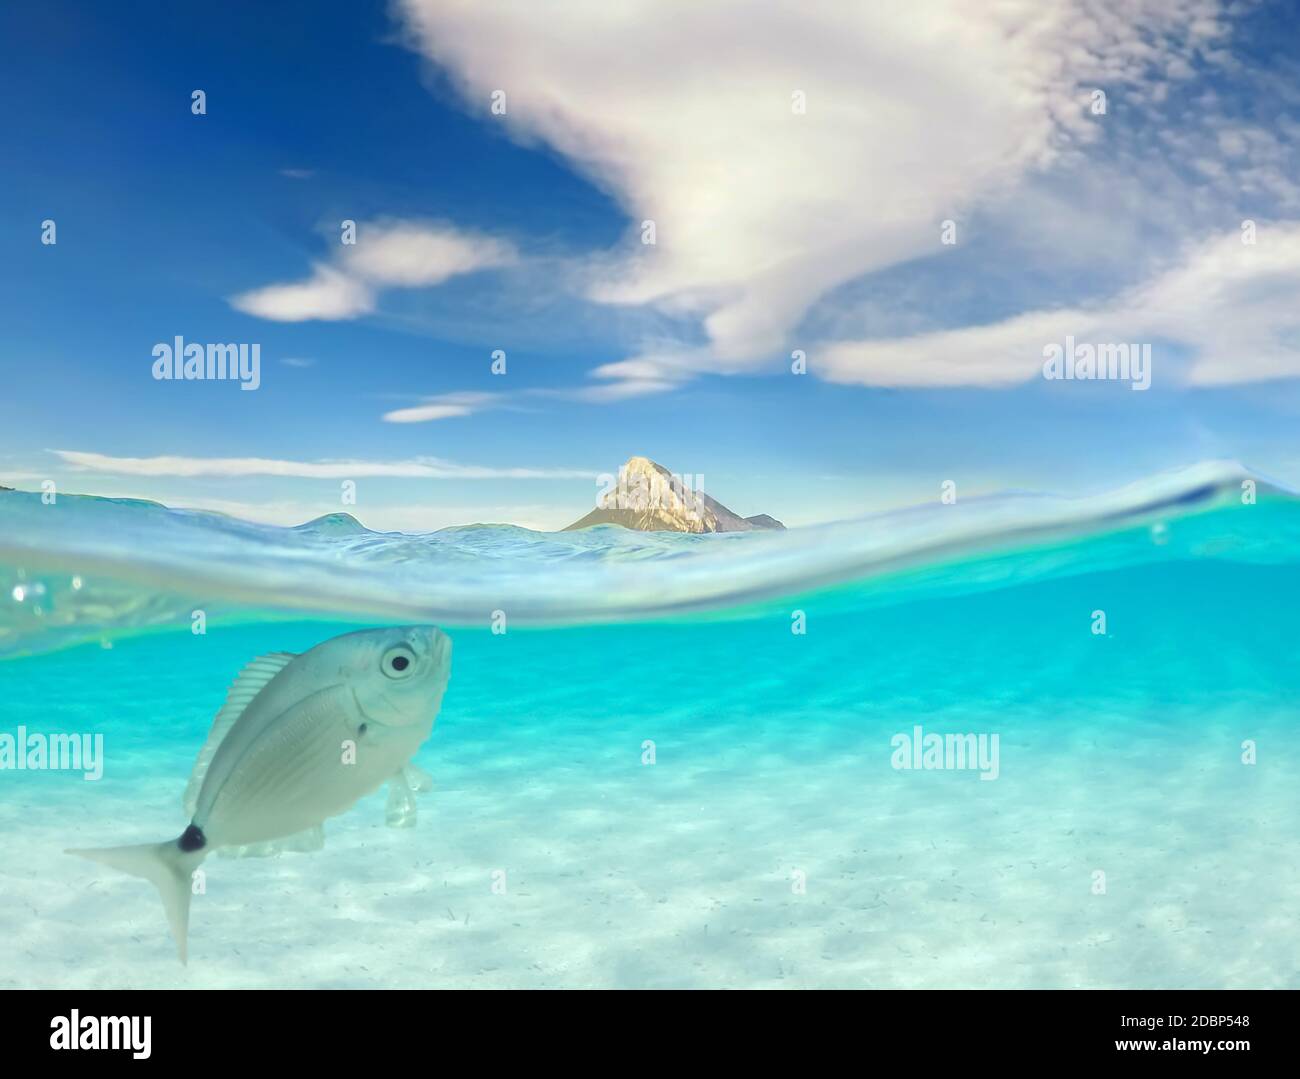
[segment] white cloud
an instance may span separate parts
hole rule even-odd
[[[1015,0],[992,7],[955,0],[929,0],[901,17],[891,4],[846,5],[828,0],[758,9],[739,0],[681,7],[636,0],[617,5],[581,0],[558,6],[507,0],[398,0],[413,46],[449,72],[467,103],[523,141],[549,144],[621,201],[634,228],[625,247],[591,261],[585,287],[591,299],[698,321],[706,343],[647,342],[630,358],[596,367],[587,386],[487,395],[447,394],[422,399],[383,416],[393,424],[436,421],[545,396],[600,403],[671,391],[703,371],[757,371],[802,346],[814,373],[834,381],[893,386],[1000,386],[1038,377],[1044,343],[1063,340],[1172,340],[1188,359],[1157,377],[1206,384],[1296,375],[1299,332],[1288,312],[1300,261],[1296,227],[1263,228],[1257,247],[1243,247],[1235,233],[1184,248],[1179,262],[1150,266],[1188,236],[1232,219],[1240,201],[1269,197],[1285,212],[1300,196],[1288,142],[1266,124],[1228,115],[1210,82],[1197,83],[1207,65],[1241,71],[1224,48],[1231,26],[1215,0]],[[986,213],[1033,257],[1104,267],[1114,280],[1112,298],[1026,313],[987,324],[882,338],[871,322],[832,328],[821,314],[804,324],[812,307],[839,286],[940,251],[939,223]],[[453,276],[518,261],[511,245],[444,226],[396,221],[362,225],[358,241],[299,285],[272,286],[235,299],[236,305],[271,318],[350,318],[374,308],[378,289],[435,285]],[[1093,87],[1107,90],[1110,112],[1100,118],[1087,111]],[[1191,90],[1198,107],[1162,114],[1179,93]],[[637,242],[642,219],[656,222],[656,246]],[[504,118],[487,113],[496,90],[508,95]],[[791,110],[794,93],[805,94],[806,113]]]
[[[1024,382],[1042,372],[1042,346],[1071,334],[1081,339],[1087,336],[1090,321],[1079,310],[1036,313],[989,325],[921,334],[903,338],[831,343],[817,348],[810,359],[810,368],[829,381],[891,387],[996,386]]]
[[[674,348],[670,346],[660,346],[632,358],[597,366],[591,373],[595,378],[639,382],[679,383],[691,378],[701,364],[707,363],[707,350],[695,348]]]
[[[390,411],[384,414],[382,418],[385,422],[396,423],[406,423],[425,422],[471,415],[475,409],[462,405],[438,404],[428,404]]]
[[[381,417],[386,423],[415,423],[467,416],[502,402],[503,394],[463,392],[425,398],[421,404],[387,412]]]
[[[821,347],[811,359],[812,367],[831,381],[880,386],[1008,385],[1041,375],[1044,346],[1072,334],[1078,342],[1174,342],[1190,357],[1183,370],[1157,369],[1154,377],[1204,385],[1300,376],[1300,244],[1300,224],[1273,226],[1260,222],[1255,245],[1245,244],[1239,231],[1224,233],[1188,250],[1178,264],[1102,305],[1026,313],[994,324],[888,339],[837,342]]]
[[[405,287],[433,286],[457,275],[513,264],[518,258],[512,246],[500,240],[461,232],[446,226],[424,226],[401,222],[385,224],[363,225],[358,228],[357,243],[343,248],[342,264],[348,272],[377,285]]]
[[[545,398],[601,404],[672,391],[682,385],[681,377],[666,377],[651,373],[643,375],[634,373],[640,368],[630,364],[610,364],[595,370],[597,377],[609,380],[573,387],[549,388],[528,388],[509,393],[457,392],[423,398],[418,404],[387,412],[382,415],[383,421],[391,423],[420,423],[467,416],[493,408],[523,407],[527,401]]]
[[[440,284],[454,276],[512,264],[518,257],[513,247],[503,241],[459,231],[449,226],[400,221],[359,224],[354,245],[339,245],[339,253],[331,263],[317,263],[307,281],[262,287],[233,297],[229,303],[243,312],[274,321],[346,320],[370,313],[375,309],[377,292],[384,287],[427,287]]]
[[[378,477],[424,479],[591,479],[599,470],[507,468],[466,465],[430,457],[386,462],[351,460],[309,462],[260,458],[213,458],[174,456],[159,456],[143,458],[117,457],[82,451],[53,450],[65,463],[79,469],[119,475],[162,477],[221,477],[266,476],[311,479],[354,479],[362,477]]]
[[[614,380],[604,384],[596,384],[560,392],[573,399],[593,403],[607,403],[667,392],[679,388],[682,382],[655,378],[626,378]]]
[[[367,285],[324,264],[317,264],[311,277],[302,282],[264,287],[233,297],[230,302],[237,310],[265,319],[285,322],[352,319],[374,310],[374,291]]]
[[[1128,103],[1159,100],[1224,33],[1212,0],[1031,0],[995,5],[943,0],[908,6],[904,18],[895,4],[823,2],[760,6],[736,0],[689,5],[582,0],[556,5],[510,0],[399,0],[415,47],[449,71],[467,102],[526,141],[540,138],[620,199],[634,226],[653,219],[658,237],[653,248],[628,238],[628,253],[598,266],[589,294],[602,303],[657,306],[701,319],[709,348],[688,353],[696,369],[747,370],[768,363],[815,300],[842,283],[937,250],[939,225],[992,194],[1004,195],[1023,175],[1096,138],[1097,123],[1085,110],[1089,86],[1126,90]],[[486,114],[495,90],[507,92],[504,118]],[[806,114],[791,111],[795,92],[806,94]]]
[[[1187,376],[1192,384],[1229,383],[1300,375],[1300,222],[1272,227],[1260,221],[1255,245],[1242,244],[1240,232],[1229,232],[1195,249],[1181,265],[1133,291],[1103,316],[1107,323],[1120,327],[1134,325],[1142,333],[1183,341],[1194,354]]]

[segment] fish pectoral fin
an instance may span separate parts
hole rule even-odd
[[[322,849],[324,845],[323,826],[317,825],[301,832],[271,840],[257,843],[217,848],[217,853],[220,857],[229,858],[266,857],[285,852],[312,852]]]
[[[433,777],[417,765],[408,762],[402,769],[402,775],[411,790],[421,793],[427,792],[433,789]]]
[[[415,793],[431,791],[433,784],[432,776],[415,764],[407,762],[390,780],[388,799],[386,807],[386,822],[389,827],[413,827],[417,822],[418,809]]]
[[[385,813],[386,823],[389,827],[413,827],[416,823],[418,810],[414,793],[409,785],[404,769],[398,771],[389,782],[389,790]]]

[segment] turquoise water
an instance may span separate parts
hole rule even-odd
[[[0,771],[2,986],[1300,986],[1300,796],[1300,501],[1260,481],[1257,503],[1242,502],[1240,469],[1206,465],[1089,501],[1001,498],[771,536],[642,535],[615,529],[551,536],[498,527],[384,538],[337,519],[302,531],[269,529],[139,504],[0,494],[0,647],[0,730],[103,733],[104,777],[91,783],[72,771]],[[207,893],[194,898],[189,967],[178,966],[156,896],[148,884],[63,855],[62,848],[162,840],[184,827],[179,795],[228,683],[247,660],[266,651],[299,651],[340,632],[420,616],[442,622],[455,642],[451,684],[433,735],[416,759],[435,778],[413,829],[386,828],[382,792],[328,823],[322,852],[207,862]],[[976,768],[898,769],[896,738],[922,732],[998,737],[996,780]],[[207,612],[206,633],[190,632],[194,608]]]

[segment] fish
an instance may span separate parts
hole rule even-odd
[[[188,963],[188,933],[193,874],[210,853],[255,855],[319,849],[323,844],[323,822],[350,809],[359,799],[390,782],[387,822],[400,827],[414,824],[414,791],[429,788],[431,779],[410,761],[430,735],[450,677],[451,639],[436,626],[406,626],[357,631],[333,637],[302,653],[274,652],[252,659],[236,677],[199,753],[182,802],[190,822],[177,838],[163,842],[66,851],[152,882],[159,891],[181,964]]]

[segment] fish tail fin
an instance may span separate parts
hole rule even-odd
[[[65,852],[104,864],[150,881],[156,886],[161,896],[170,928],[176,943],[181,964],[187,963],[187,938],[192,886],[192,873],[204,859],[207,850],[183,850],[177,838],[166,842],[93,849],[72,849]]]

